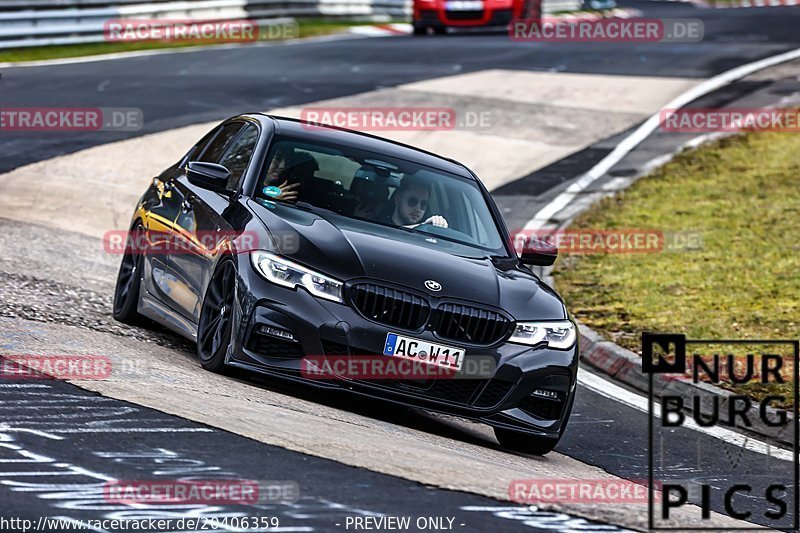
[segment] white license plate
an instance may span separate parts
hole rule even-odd
[[[445,10],[452,11],[480,11],[484,9],[484,5],[482,0],[452,0],[445,2]]]
[[[433,343],[423,340],[398,335],[390,332],[387,336],[383,354],[389,356],[397,357],[412,360],[447,369],[459,371],[463,367],[464,357],[464,349]]]

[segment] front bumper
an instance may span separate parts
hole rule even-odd
[[[343,389],[359,394],[478,420],[491,425],[555,438],[560,434],[574,395],[578,362],[578,344],[569,350],[535,349],[522,345],[502,342],[488,347],[482,347],[451,341],[446,344],[465,348],[465,364],[477,357],[494,360],[496,368],[493,376],[483,376],[479,379],[436,379],[425,382],[406,380],[305,379],[301,371],[301,362],[304,356],[352,356],[382,353],[387,333],[393,332],[442,344],[430,331],[412,333],[368,320],[350,306],[316,298],[302,288],[295,290],[277,286],[266,281],[251,268],[248,254],[241,254],[239,259],[235,332],[227,363],[240,368],[299,381],[319,387]]]
[[[442,8],[431,9],[425,8],[419,8],[415,10],[413,18],[414,24],[421,27],[441,28],[448,27],[497,27],[508,26],[513,20],[513,11],[510,6],[506,8],[493,8],[476,11],[449,11]]]

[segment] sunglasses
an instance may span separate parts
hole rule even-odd
[[[407,206],[412,208],[416,207],[419,202],[421,210],[426,210],[428,204],[428,200],[421,200],[418,198],[413,196],[406,199]]]

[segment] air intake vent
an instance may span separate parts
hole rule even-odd
[[[503,381],[496,379],[492,379],[487,384],[475,405],[482,408],[486,408],[493,407],[497,405],[508,396],[509,393],[513,388],[516,383]]]
[[[570,384],[570,377],[565,375],[551,375],[536,382],[535,387],[530,395],[521,402],[518,407],[526,413],[537,418],[547,420],[556,420],[560,418],[566,403],[568,397]]]

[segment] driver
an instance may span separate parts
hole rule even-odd
[[[421,221],[427,211],[430,195],[430,185],[426,182],[408,177],[405,177],[393,195],[394,209],[387,221],[399,226],[414,228],[423,224],[430,224],[441,227],[448,228],[448,222],[444,217],[436,215]]]

